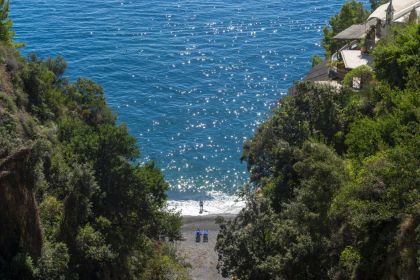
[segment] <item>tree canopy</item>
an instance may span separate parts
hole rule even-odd
[[[342,89],[306,82],[298,82],[295,86],[297,92],[282,99],[270,118],[258,128],[254,135],[245,145],[242,159],[246,161],[251,177],[250,192],[244,192],[248,204],[234,220],[220,220],[220,231],[216,247],[219,255],[218,268],[224,275],[241,279],[418,279],[420,275],[420,235],[419,148],[419,114],[418,59],[420,52],[418,45],[419,24],[409,24],[395,27],[388,37],[384,39],[373,53],[374,69],[369,71],[369,81],[358,91],[352,91],[346,83]],[[368,69],[358,69],[364,73]]]
[[[369,0],[369,1],[371,5],[371,9],[372,11],[376,10],[379,6],[388,2],[390,1],[384,0]]]
[[[152,162],[141,166],[135,162],[140,153],[136,141],[129,133],[125,125],[116,122],[116,116],[107,105],[102,87],[89,79],[81,78],[71,83],[64,75],[67,64],[62,57],[41,59],[34,54],[25,59],[16,50],[13,41],[12,23],[8,16],[9,1],[0,1],[0,217],[0,279],[152,279],[185,279],[189,278],[186,269],[176,256],[171,243],[162,241],[166,239],[174,240],[180,237],[180,216],[165,209],[168,185],[161,172]]]
[[[322,45],[326,52],[326,57],[329,57],[337,51],[347,43],[344,41],[338,41],[333,39],[334,36],[352,25],[364,22],[369,16],[369,12],[364,8],[363,4],[354,0],[345,3],[341,8],[338,14],[330,18],[329,22],[329,26],[323,29],[324,34],[324,38],[322,41]]]

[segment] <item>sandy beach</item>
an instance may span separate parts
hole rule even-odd
[[[214,219],[218,216],[222,216],[226,218],[232,218],[236,215],[230,214],[225,214],[223,215],[188,216],[183,216],[183,224],[181,229],[184,239],[186,240],[177,242],[177,249],[179,256],[183,258],[192,266],[190,272],[192,279],[203,280],[214,280],[225,279],[218,272],[216,267],[217,263],[217,253],[214,249],[219,228]],[[206,229],[209,231],[209,241],[206,243],[201,242],[196,244],[195,240],[195,230],[198,226],[201,230]]]

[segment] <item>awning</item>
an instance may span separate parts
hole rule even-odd
[[[366,65],[371,64],[372,60],[371,58],[368,54],[364,53],[363,53],[359,50],[342,50],[341,53],[345,66],[345,68],[349,69],[353,69],[363,65]]]

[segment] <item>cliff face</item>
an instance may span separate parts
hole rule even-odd
[[[37,205],[34,194],[31,189],[34,184],[30,169],[29,160],[31,153],[31,148],[22,149],[0,162],[0,257],[7,261],[15,256],[17,252],[28,253],[34,260],[41,255],[42,241],[42,236]]]
[[[2,139],[0,150],[0,260],[8,262],[18,253],[29,254],[34,260],[41,255],[42,237],[37,205],[33,190],[35,183],[32,170],[33,167],[30,161],[32,153],[32,148],[23,148],[13,152],[10,146],[4,144],[8,140]],[[10,127],[17,132],[14,136],[13,146],[17,147],[23,142],[28,141],[22,136],[20,122],[17,121],[10,125],[10,120],[19,120],[18,114],[22,115],[24,111],[18,111],[14,105],[15,91],[12,81],[11,75],[8,69],[17,67],[10,67],[6,64],[0,64],[0,126],[4,129]],[[14,61],[9,54],[7,61]],[[2,133],[0,137],[6,136]]]

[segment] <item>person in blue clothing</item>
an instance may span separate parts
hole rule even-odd
[[[208,231],[206,228],[203,232],[203,242],[208,242]]]
[[[196,231],[195,232],[196,242],[198,242],[198,244],[201,240],[201,232],[199,228],[197,227]]]

